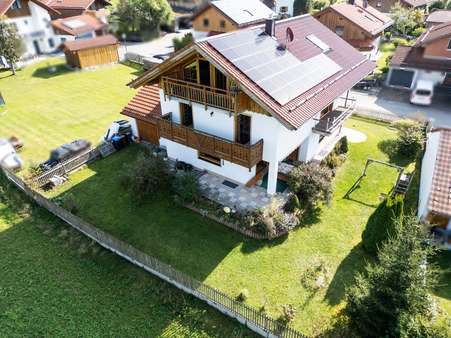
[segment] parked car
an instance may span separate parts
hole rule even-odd
[[[434,94],[434,83],[430,81],[422,80],[418,80],[415,86],[415,87],[412,92],[410,98],[410,103],[418,105],[427,106],[431,105],[433,96]]]
[[[49,170],[57,165],[62,162],[64,162],[89,149],[90,149],[91,145],[90,141],[82,140],[76,140],[70,143],[65,144],[51,151],[49,159],[45,162],[40,165],[41,170]]]

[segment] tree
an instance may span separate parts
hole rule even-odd
[[[398,2],[391,9],[391,16],[394,22],[393,27],[398,31],[404,35],[406,35],[408,31],[414,29],[417,24],[415,18],[412,14],[412,11],[404,7]]]
[[[174,50],[177,51],[194,42],[193,36],[191,33],[187,33],[181,38],[174,38],[173,41]]]
[[[130,33],[151,33],[158,32],[160,25],[169,24],[172,18],[172,11],[167,1],[165,0],[120,0],[116,8],[114,15],[118,22],[120,32],[129,34]]]
[[[293,16],[297,16],[306,13],[308,13],[309,9],[309,0],[295,0],[293,4]]]
[[[23,45],[17,33],[15,26],[6,22],[0,18],[0,56],[4,57],[9,65],[13,74],[16,75],[16,65],[19,60],[21,55],[23,52]]]
[[[367,266],[364,273],[357,274],[355,284],[346,291],[347,303],[345,313],[348,317],[352,328],[363,337],[439,337],[444,336],[432,326],[432,299],[428,292],[437,284],[437,269],[428,263],[430,258],[436,250],[433,246],[427,244],[430,238],[427,230],[414,216],[408,216],[403,221],[399,220],[395,223],[395,234],[383,244],[379,251],[378,262]]]

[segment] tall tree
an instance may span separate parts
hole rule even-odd
[[[309,0],[295,0],[293,4],[293,16],[297,16],[309,12]]]
[[[414,29],[417,25],[417,19],[416,14],[413,14],[413,11],[403,6],[398,2],[391,9],[390,13],[394,23],[393,25],[396,30],[404,35],[406,35],[409,30]]]
[[[379,251],[378,262],[367,266],[365,273],[357,275],[355,284],[347,292],[347,306],[344,312],[348,315],[352,327],[363,337],[442,337],[443,335],[431,325],[433,302],[429,293],[432,287],[436,285],[437,277],[437,270],[432,266],[428,264],[428,260],[435,250],[432,246],[428,245],[429,237],[428,233],[424,227],[416,218],[410,216],[396,222],[395,234],[383,244]]]
[[[0,56],[4,57],[9,65],[13,74],[16,75],[16,65],[19,60],[21,55],[23,51],[23,46],[22,42],[17,34],[16,28],[11,24],[5,22],[4,18],[0,18]]]
[[[172,18],[172,12],[171,8],[166,0],[120,0],[115,11],[115,17],[119,24],[119,28],[121,32],[126,33],[157,32],[162,24],[169,24]]]

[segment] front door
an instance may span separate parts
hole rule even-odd
[[[208,61],[203,60],[199,60],[199,78],[200,84],[207,86],[210,86],[211,81],[210,80],[210,65]]]
[[[33,40],[33,44],[36,54],[38,55],[42,54],[42,52],[40,48],[39,44],[37,40]]]
[[[242,144],[246,144],[250,143],[251,129],[251,117],[246,115],[238,115],[238,125],[237,142]]]

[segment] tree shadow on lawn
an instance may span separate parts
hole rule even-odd
[[[247,239],[244,236],[210,220],[186,208],[177,205],[169,193],[160,193],[139,204],[120,183],[120,174],[125,164],[133,161],[138,153],[134,146],[123,150],[105,159],[99,160],[89,165],[88,169],[96,173],[91,175],[57,196],[63,199],[70,194],[75,201],[78,210],[77,215],[93,225],[132,245],[138,249],[184,272],[201,281],[205,280],[231,252],[235,248]],[[71,177],[77,181],[77,172]]]
[[[414,161],[414,159],[406,157],[399,153],[398,147],[396,139],[388,139],[380,141],[377,145],[379,150],[388,156],[389,160],[389,162],[397,165],[402,167],[406,167],[407,166]]]
[[[74,70],[69,67],[64,63],[54,65],[50,65],[36,69],[33,73],[32,76],[44,79],[48,79],[69,73],[74,72]]]
[[[372,257],[365,253],[361,243],[360,243],[354,247],[347,256],[343,259],[338,267],[326,293],[325,298],[331,306],[337,305],[344,299],[346,288],[350,286],[354,283],[354,279],[358,272],[362,272],[367,263],[367,261],[372,259]]]

